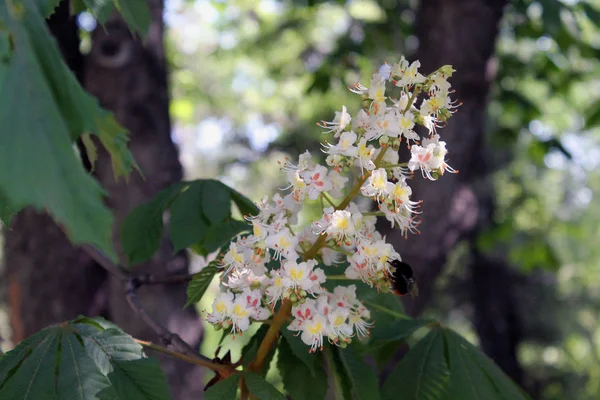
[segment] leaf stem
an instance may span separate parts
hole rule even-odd
[[[401,319],[410,319],[410,317],[404,314],[391,310],[376,303],[367,300],[363,300],[363,304],[370,306],[370,307],[378,310]]]
[[[153,350],[188,363],[205,367],[214,371],[220,375],[224,379],[232,375],[237,372],[232,366],[224,364],[220,364],[200,355],[196,356],[191,356],[167,349],[167,348],[160,346],[151,342],[138,339],[133,339],[139,344],[146,348]]]
[[[336,206],[336,205],[333,201],[325,192],[321,192],[321,194],[322,198],[326,200],[331,206],[335,208]]]

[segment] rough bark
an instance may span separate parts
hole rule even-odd
[[[74,19],[69,17],[67,2],[63,2],[48,23],[69,65],[91,93],[98,97],[104,107],[115,112],[117,118],[130,132],[130,148],[144,175],[133,174],[128,181],[115,182],[108,155],[100,149],[94,173],[109,193],[108,204],[115,212],[117,222],[113,237],[118,244],[118,225],[133,207],[148,200],[158,191],[183,177],[176,149],[170,138],[167,79],[163,46],[162,1],[151,1],[153,21],[146,41],[135,39],[119,16],[113,17],[104,29],[99,27],[94,33],[91,54],[84,59],[79,51],[78,31]],[[5,260],[7,283],[6,297],[11,313],[13,342],[17,342],[50,324],[74,318],[79,314],[106,316],[136,337],[157,341],[157,336],[142,323],[127,305],[122,284],[111,278],[83,251],[70,245],[60,228],[46,215],[27,208],[16,217],[5,237]],[[195,347],[201,339],[201,322],[193,310],[181,310],[185,300],[185,285],[157,286],[141,288],[139,295],[148,311],[171,330],[177,333]],[[203,392],[203,370],[175,360],[161,359],[162,365],[168,377],[174,399],[200,399]],[[161,274],[187,270],[187,259],[184,252],[173,256],[172,248],[166,239],[152,261],[136,267],[141,271]]]
[[[168,107],[169,101],[163,43],[162,1],[151,1],[153,20],[148,36],[143,42],[132,36],[128,27],[119,16],[112,17],[105,27],[96,29],[92,38],[92,49],[85,62],[84,85],[88,91],[98,98],[102,106],[114,112],[117,118],[131,133],[129,147],[142,171],[144,176],[134,173],[127,182],[114,180],[108,154],[100,152],[95,174],[109,193],[109,204],[115,211],[118,226],[129,212],[136,206],[151,199],[157,192],[182,178],[182,171],[175,146],[171,140]],[[171,330],[176,332],[189,343],[196,345],[200,342],[201,324],[199,317],[191,309],[181,310],[185,300],[185,285],[156,285],[142,288],[138,294],[148,311]],[[111,320],[136,337],[156,340],[156,335],[131,312],[123,295],[123,286],[118,280],[111,278],[108,297]],[[175,360],[164,359],[162,366],[169,375],[173,396],[177,399],[197,399],[202,396],[203,388],[202,371]],[[187,258],[183,252],[173,256],[173,249],[168,240],[164,240],[160,250],[149,262],[136,266],[137,270],[152,273],[174,273],[187,271]],[[118,228],[114,232],[115,243],[118,243]]]

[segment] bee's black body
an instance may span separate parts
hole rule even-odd
[[[393,288],[396,293],[401,296],[408,294],[414,296],[418,294],[418,289],[417,284],[413,276],[413,271],[411,267],[406,263],[398,260],[392,260],[388,263],[392,266],[392,282]]]

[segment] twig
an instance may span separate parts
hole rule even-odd
[[[145,284],[171,284],[185,282],[191,280],[193,276],[192,274],[164,276],[155,276],[148,274],[144,274],[137,276],[132,276],[130,272],[113,262],[95,247],[90,245],[82,245],[83,249],[101,266],[110,273],[124,282],[126,298],[130,306],[145,324],[151,328],[160,338],[165,346],[172,345],[176,352],[148,342],[136,340],[141,345],[190,363],[207,367],[217,372],[221,377],[225,378],[236,372],[235,367],[230,364],[218,363],[196,353],[193,348],[178,335],[170,331],[151,316],[143,306],[137,294],[137,289]]]
[[[198,356],[192,357],[181,353],[175,352],[151,342],[138,339],[133,339],[139,344],[146,348],[162,353],[189,363],[205,367],[210,369],[216,372],[224,378],[228,377],[233,373],[234,369],[228,365],[216,363],[209,359],[202,356]]]
[[[86,252],[95,261],[106,270],[114,276],[118,278],[123,281],[126,281],[129,277],[129,273],[121,267],[115,264],[106,256],[99,250],[95,247],[85,243],[82,247]]]
[[[169,331],[169,330],[153,318],[150,315],[142,305],[137,295],[137,290],[142,284],[138,278],[134,277],[128,280],[126,287],[126,297],[130,306],[142,320],[147,325],[160,337],[165,346],[171,345],[180,352],[190,355],[196,354],[192,347],[188,344],[178,335]]]

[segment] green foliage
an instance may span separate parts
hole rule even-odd
[[[456,399],[473,400],[510,400],[529,399],[526,395],[486,356],[466,340],[447,328],[436,327],[412,348],[390,374],[382,388],[382,399],[397,399],[399,391],[407,398],[421,400],[452,400]]]
[[[140,263],[148,259],[157,251],[163,231],[163,214],[170,209],[169,232],[176,251],[188,247],[201,254],[205,255],[216,250],[225,245],[235,236],[250,229],[248,223],[231,219],[231,200],[241,208],[248,208],[247,203],[251,202],[237,191],[215,180],[198,180],[176,184],[163,190],[150,201],[134,209],[126,218],[121,228],[121,241],[130,264]]]
[[[67,400],[82,399],[95,399],[162,400],[169,399],[166,382],[157,360],[144,357],[141,346],[128,335],[105,320],[80,317],[73,321],[47,328],[27,339],[14,349],[0,357],[0,398],[29,400],[46,399]]]
[[[311,375],[315,376],[317,367],[316,362],[316,355],[313,353],[308,353],[306,345],[302,341],[300,337],[293,332],[288,329],[287,325],[282,328],[282,335],[287,346],[294,356],[306,366]]]
[[[103,25],[108,19],[115,6],[131,30],[138,33],[145,39],[151,22],[151,15],[148,1],[142,0],[75,0],[71,2],[71,8],[73,15],[86,9]]]
[[[278,353],[277,366],[282,376],[283,382],[285,389],[292,399],[297,400],[319,400],[324,399],[327,393],[328,385],[327,376],[322,366],[322,357],[318,357],[318,366],[315,365],[316,355],[311,355],[313,362],[311,367],[307,366],[305,362],[296,356],[290,345],[286,337],[279,342]],[[304,352],[308,354],[305,344]]]
[[[481,400],[485,399],[494,400],[515,400],[528,398],[492,361],[466,340],[454,332],[448,329],[442,329],[442,333],[447,349],[447,362],[450,369],[450,376],[447,399]]]
[[[179,194],[182,184],[176,184],[168,188],[164,189],[160,192],[150,201],[135,208],[126,218],[121,226],[120,236],[122,245],[130,264],[136,264],[148,260],[158,249],[162,237],[163,225],[163,215],[165,211]]]
[[[382,398],[391,400],[397,398],[399,390],[408,398],[419,400],[432,400],[444,398],[448,386],[450,371],[444,354],[445,348],[443,334],[438,330],[433,330],[412,349],[393,370],[382,387]]]
[[[188,285],[187,292],[187,299],[185,307],[196,303],[200,301],[210,284],[212,280],[219,270],[214,262],[208,265],[195,275]]]
[[[114,3],[119,12],[132,30],[136,31],[145,37],[151,22],[151,18],[148,1],[144,0],[114,0]]]
[[[103,202],[104,191],[84,169],[72,147],[72,142],[87,133],[94,133],[112,157],[115,177],[126,176],[136,165],[126,146],[127,139],[125,133],[112,116],[100,107],[95,99],[84,91],[62,59],[57,44],[48,31],[44,18],[52,13],[58,1],[25,1],[4,3],[0,8],[0,21],[5,29],[0,36],[0,102],[6,105],[0,111],[0,124],[12,127],[0,136],[0,190],[3,194],[3,222],[9,220],[5,204],[9,204],[11,213],[28,205],[50,212],[63,227],[73,243],[90,243],[96,245],[115,260],[110,235],[113,217]],[[95,150],[89,137],[85,143],[93,158]]]
[[[204,400],[228,400],[235,399],[241,375],[233,375],[222,381],[217,382],[217,383],[205,391]]]
[[[380,398],[377,377],[372,369],[365,361],[363,356],[357,353],[355,346],[351,345],[344,349],[337,349],[339,357],[349,379],[352,387],[351,392],[355,400],[377,400]]]
[[[256,374],[251,372],[247,372],[244,376],[247,385],[250,392],[260,400],[284,400],[285,398],[275,387],[268,383],[265,379],[260,376]]]
[[[380,342],[396,340],[402,340],[414,333],[418,329],[425,326],[433,321],[425,319],[413,319],[407,318],[397,320],[390,323],[374,329],[373,333],[370,338],[371,342]]]

